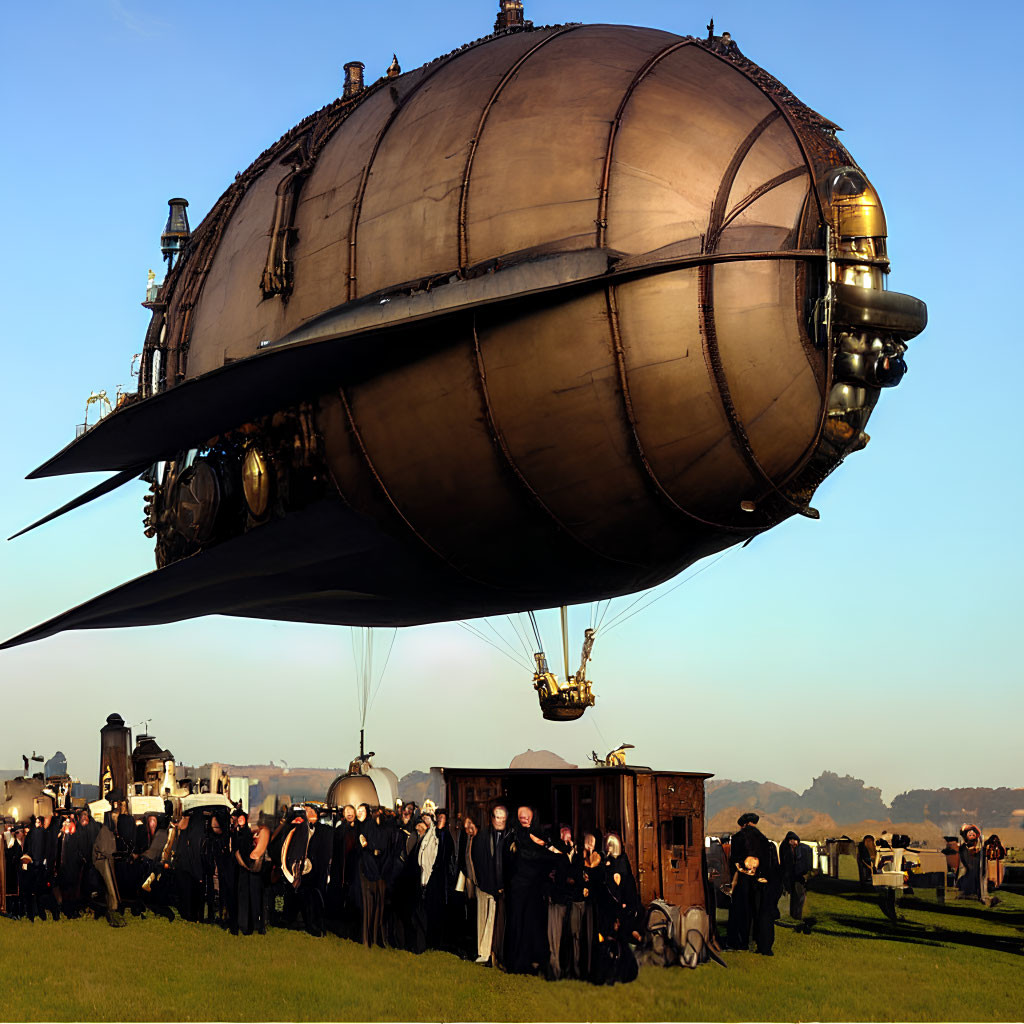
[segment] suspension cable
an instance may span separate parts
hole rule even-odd
[[[519,655],[515,648],[499,631],[492,620],[485,617],[482,621],[491,631],[498,642],[501,645],[514,657],[518,660]]]
[[[533,631],[537,647],[537,651],[543,651],[544,647],[534,611],[530,610],[528,613],[529,618]]]
[[[485,634],[465,621],[458,621],[457,624],[479,640],[492,647],[504,656],[513,662],[517,667],[522,668],[522,662],[517,656],[510,654],[504,649],[491,641]]]
[[[394,647],[397,634],[397,628],[392,628],[390,638],[384,659],[384,663],[381,668],[377,683],[369,702],[368,710],[371,708],[381,687],[390,659]]]
[[[531,646],[531,641],[525,623],[524,613],[519,612],[515,614],[515,618],[509,617],[524,649],[527,657],[532,663],[534,651]]]
[[[710,562],[688,576],[684,577],[668,589],[655,596],[655,590],[649,590],[642,594],[612,619],[604,629],[605,633],[622,624],[630,618],[672,593],[684,584],[689,582],[714,565],[734,549],[730,548],[720,553]],[[631,612],[634,607],[646,598],[651,598],[646,604]]]

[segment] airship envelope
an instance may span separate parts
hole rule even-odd
[[[868,441],[864,428],[882,389],[900,383],[908,341],[926,325],[924,303],[888,289],[885,216],[873,185],[838,141],[836,126],[804,105],[724,36],[696,39],[633,26],[570,25],[498,32],[410,72],[360,84],[292,129],[239,176],[190,236],[180,200],[166,234],[173,268],[152,301],[138,392],[31,476],[111,470],[110,489],[141,474],[151,483],[144,528],[156,541],[157,569],[9,641],[17,644],[65,629],[158,623],[212,613],[329,623],[405,625],[611,597],[656,585],[700,558],[757,535],[794,514],[817,515],[809,502],[823,478]]]

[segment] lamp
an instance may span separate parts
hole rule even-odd
[[[161,236],[161,248],[164,259],[168,264],[168,270],[173,269],[175,257],[180,254],[191,234],[186,211],[189,202],[182,198],[173,198],[168,200],[169,214],[164,230]]]

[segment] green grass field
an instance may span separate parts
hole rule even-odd
[[[597,1020],[873,1020],[1021,1020],[1024,1002],[1024,896],[1000,893],[1000,905],[989,910],[976,903],[937,904],[933,895],[902,899],[899,924],[888,923],[870,894],[858,892],[848,883],[817,879],[808,897],[806,915],[814,921],[810,935],[794,931],[785,912],[778,928],[774,958],[726,953],[728,970],[710,963],[695,970],[643,968],[636,983],[612,988],[505,975],[435,951],[418,957],[404,952],[372,950],[329,936],[320,940],[298,932],[272,930],[267,936],[233,937],[216,927],[145,917],[116,930],[93,920],[42,922],[0,920],[0,951],[5,993],[3,1020],[221,1020],[225,1021],[336,1020]]]

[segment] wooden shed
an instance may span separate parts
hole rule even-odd
[[[504,803],[514,823],[517,806],[531,805],[540,823],[557,828],[560,823],[571,824],[578,842],[587,830],[603,836],[613,831],[622,837],[624,849],[636,873],[639,892],[645,904],[658,897],[678,906],[705,905],[702,865],[705,806],[704,782],[711,773],[656,771],[644,767],[627,766],[566,769],[502,769],[440,768],[445,784],[445,799],[451,820],[461,826],[462,817],[469,814],[480,828],[488,823],[491,808]]]

